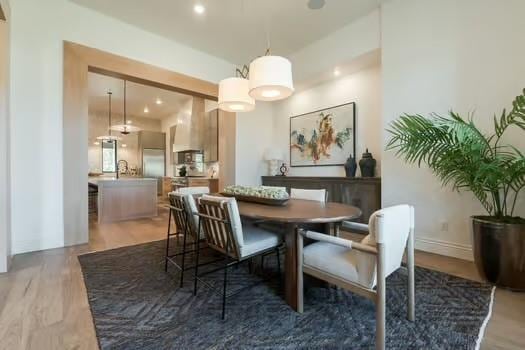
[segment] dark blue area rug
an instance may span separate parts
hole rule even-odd
[[[201,283],[196,298],[192,293],[193,281],[192,272],[186,272],[184,288],[179,288],[179,271],[171,266],[168,273],[164,273],[164,259],[165,241],[149,243],[79,256],[98,339],[101,349],[368,349],[374,349],[375,340],[375,306],[371,301],[341,289],[314,287],[305,290],[304,314],[295,313],[283,299],[274,259],[269,258],[265,268],[275,277],[228,299],[226,321],[221,321],[221,297]],[[406,320],[406,274],[402,269],[387,278],[387,349],[475,349],[480,330],[489,313],[492,289],[490,285],[475,282],[422,268],[416,268],[416,323]],[[229,269],[229,292],[257,281],[260,277],[248,273],[247,264]],[[206,276],[206,282],[222,284],[222,271]]]

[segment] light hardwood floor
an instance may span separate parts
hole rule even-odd
[[[0,275],[0,349],[12,350],[17,349],[97,349],[97,342],[77,255],[89,252],[110,249],[162,239],[166,236],[167,211],[163,211],[158,218],[132,221],[114,224],[99,225],[91,221],[90,244],[18,255],[13,258],[12,270],[8,273]],[[498,289],[496,293],[492,317],[488,325],[482,345],[482,349],[525,349],[525,293],[515,293]],[[478,275],[473,264],[465,261],[422,252],[416,252],[416,263],[421,266],[442,271],[465,278],[479,280]]]

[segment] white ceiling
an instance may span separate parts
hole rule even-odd
[[[307,6],[308,0],[136,0],[70,0],[76,3],[179,42],[236,64],[248,63],[255,57],[264,54],[267,44],[267,31],[271,42],[272,53],[286,56],[346,25],[376,8],[381,0],[326,0],[326,5],[321,10],[310,10]],[[206,9],[204,15],[197,15],[192,8],[197,2],[203,4]]]
[[[162,119],[178,112],[186,103],[192,99],[192,96],[178,93],[150,86],[135,83],[127,81],[126,105],[128,117],[144,117],[156,119]],[[124,98],[124,80],[90,72],[88,75],[89,99],[89,108],[90,112],[108,113],[108,98],[107,91],[111,89],[112,95],[112,113],[117,114],[123,114]],[[158,106],[156,103],[158,97],[163,103]],[[144,113],[145,106],[149,108],[149,113]]]

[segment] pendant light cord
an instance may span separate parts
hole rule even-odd
[[[127,131],[127,113],[126,109],[127,93],[127,82],[128,81],[124,80],[124,131]]]
[[[108,103],[109,109],[108,107],[109,117],[109,129],[108,127],[109,132],[109,136],[112,136],[111,123],[112,125],[111,114],[112,93],[109,89],[108,94]]]

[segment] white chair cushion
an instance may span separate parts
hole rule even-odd
[[[197,214],[198,211],[195,200],[193,196],[200,194],[205,194],[209,193],[209,187],[186,187],[184,188],[180,188],[176,191],[169,193],[181,196],[183,201],[185,205],[186,213],[189,220],[189,226],[193,233],[197,232],[199,225],[199,217]],[[198,238],[200,239],[204,238],[204,233],[202,227]]]
[[[326,190],[324,189],[301,189],[291,188],[291,193],[290,197],[296,199],[310,200],[314,201],[325,202],[326,200]]]
[[[369,281],[364,280],[360,280],[357,268],[357,258],[354,250],[327,242],[316,242],[304,247],[303,252],[303,266],[310,267],[319,270],[332,276],[345,281],[359,284],[367,288],[371,288]]]
[[[183,200],[185,204],[185,207],[187,211],[187,217],[190,218],[191,222],[190,223],[190,227],[192,228],[193,232],[197,232],[197,231],[199,227],[199,216],[196,214],[198,211],[195,200],[192,194],[186,194],[188,195],[184,195]],[[201,226],[199,237],[199,239],[204,239],[204,234],[203,229]]]
[[[243,238],[244,244],[241,246],[240,251],[241,258],[243,258],[268,249],[276,247],[281,243],[281,236],[273,232],[268,231],[250,224],[242,224]]]

